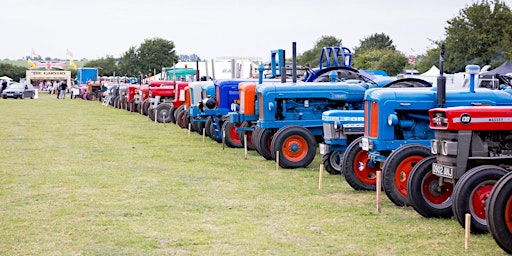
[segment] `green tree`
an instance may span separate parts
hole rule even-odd
[[[0,63],[0,76],[7,76],[11,78],[15,81],[19,81],[21,78],[25,78],[26,74],[27,68],[7,63]]]
[[[512,13],[509,7],[504,3],[498,0],[494,1],[481,0],[483,1],[474,4],[459,11],[459,15],[451,20],[447,21],[445,46],[446,44],[446,63],[445,65],[447,72],[454,72],[463,71],[466,65],[471,64],[483,65],[490,64],[494,67],[509,59],[511,54],[510,49],[512,49],[512,22]]]
[[[363,40],[360,40],[360,44],[358,47],[354,48],[354,52],[357,53],[371,50],[375,49],[390,50],[395,50],[396,48],[393,44],[393,42],[391,38],[387,35],[383,33],[376,33],[374,34],[364,38]]]
[[[312,67],[315,67],[319,65],[320,54],[323,47],[332,46],[341,46],[342,40],[332,36],[327,36],[323,35],[320,39],[316,41],[315,45],[312,49],[308,50],[297,56],[297,60],[298,64],[304,66],[308,64]]]
[[[438,45],[438,47],[427,50],[426,54],[419,56],[416,61],[416,68],[418,72],[423,73],[427,71],[434,65],[439,68],[439,60],[440,48]]]
[[[132,46],[124,53],[122,55],[118,64],[120,74],[128,76],[139,76],[139,72],[141,72],[139,61],[137,54],[137,48],[133,46]]]
[[[407,63],[407,58],[404,54],[400,52],[395,50],[377,49],[372,49],[360,53],[354,60],[354,67],[361,69],[368,69],[372,70],[377,69],[384,70],[387,74],[392,76],[396,75],[401,72]]]
[[[95,60],[90,61],[84,64],[84,67],[94,67],[98,68],[98,75],[101,76],[107,76],[120,75],[119,72],[119,68],[118,70],[117,64],[113,56],[108,56],[108,55],[104,58],[102,58]]]
[[[160,71],[162,67],[170,67],[174,64],[178,62],[178,57],[175,51],[174,42],[167,40],[159,38],[154,38],[152,39],[146,39],[140,46],[137,51],[137,55],[139,63],[139,67],[141,72],[146,74],[155,70],[158,72]]]

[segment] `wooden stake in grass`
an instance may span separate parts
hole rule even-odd
[[[276,157],[275,155],[276,161],[276,171],[280,170],[279,169],[279,151],[276,151]]]
[[[166,118],[166,114],[164,112],[163,116],[163,120],[164,128],[166,127],[166,121],[165,123]]]
[[[189,123],[188,126],[188,137],[190,137],[191,133],[191,123]]]
[[[323,186],[323,176],[324,166],[325,165],[321,164],[320,163],[319,174],[318,189],[321,190]]]
[[[225,131],[222,127],[222,150],[226,149],[225,148],[225,139],[226,133],[225,135]]]
[[[247,158],[248,151],[247,148],[247,134],[244,134],[244,156],[246,160]]]
[[[156,108],[154,108],[154,112],[155,112],[154,116],[155,120],[155,125],[157,122],[157,112]]]
[[[381,211],[381,188],[382,172],[381,170],[377,170],[376,173],[376,204],[377,212],[380,213]]]
[[[205,129],[204,127],[202,131],[203,143],[205,142]]]
[[[471,220],[471,214],[467,213],[465,215],[465,249],[466,251],[469,247],[470,238]]]

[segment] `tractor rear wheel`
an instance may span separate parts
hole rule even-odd
[[[259,141],[256,143],[259,143],[260,155],[261,155],[267,160],[274,160],[276,156],[272,154],[271,149],[272,139],[275,133],[275,132],[269,129],[261,129],[259,136]]]
[[[509,172],[496,183],[494,188],[491,193],[486,208],[488,228],[492,236],[498,245],[509,254],[512,254],[512,172]]]
[[[330,174],[333,175],[338,175],[342,174],[341,169],[341,165],[343,153],[338,151],[329,151],[328,153],[323,155],[322,158],[322,162],[326,171]]]
[[[174,114],[172,115],[174,115],[175,123],[179,124],[177,123],[178,121],[178,113],[185,108],[183,107],[185,106],[181,105],[179,107],[174,110]]]
[[[418,144],[409,144],[402,146],[392,152],[387,158],[382,169],[382,180],[383,182],[382,187],[389,199],[398,206],[406,206],[411,204],[407,196],[407,180],[411,171],[415,165],[426,157],[432,156],[430,149],[425,146]]]
[[[148,118],[152,121],[155,121],[155,109],[153,108],[149,108],[148,111],[148,116],[147,114]]]
[[[132,99],[128,102],[126,110],[130,112],[134,112],[135,110],[135,103],[134,105],[135,100],[133,99]]]
[[[453,193],[453,202],[452,209],[455,216],[459,223],[464,227],[465,225],[465,213],[471,213],[471,232],[476,233],[487,233],[488,231],[486,217],[485,206],[492,189],[498,180],[508,172],[500,167],[492,165],[483,165],[471,169],[462,175],[455,185]]]
[[[433,217],[448,218],[453,215],[452,208],[452,202],[453,184],[449,182],[444,182],[443,186],[439,186],[439,181],[440,177],[432,174],[432,165],[436,160],[436,156],[429,156],[416,164],[410,173],[407,183],[407,193],[410,203],[417,212],[424,217],[429,218]]]
[[[261,153],[261,149],[259,148],[259,144],[261,132],[262,130],[260,127],[256,126],[255,126],[252,133],[252,139],[251,139],[255,150],[258,154],[262,155]]]
[[[157,115],[157,122],[162,123],[169,123],[171,120],[171,109],[172,105],[168,103],[161,103],[163,104],[159,104],[156,109]]]
[[[349,144],[343,156],[341,168],[343,174],[347,182],[350,186],[356,190],[365,190],[376,191],[376,172],[381,170],[378,164],[373,164],[368,155],[367,151],[362,150],[360,143],[362,138],[360,137]]]
[[[283,168],[303,168],[308,166],[314,160],[316,153],[316,140],[312,133],[307,129],[300,126],[293,125],[291,126],[287,126],[280,129],[276,132],[272,139],[270,148],[272,156],[276,156],[279,152],[279,165]]]
[[[169,112],[170,118],[170,122],[171,122],[175,124],[176,122],[175,114],[176,108],[175,109],[174,105],[171,104],[170,113]]]
[[[223,124],[223,129],[225,133],[225,143],[228,147],[235,148],[241,148],[242,144],[238,135],[237,130],[237,125],[226,120]]]

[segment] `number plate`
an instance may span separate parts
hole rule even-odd
[[[369,142],[368,138],[364,137],[363,137],[361,141],[361,144],[362,150],[369,151]]]
[[[433,163],[432,166],[432,173],[435,175],[448,178],[453,178],[454,168],[455,167],[441,165],[436,163]]]

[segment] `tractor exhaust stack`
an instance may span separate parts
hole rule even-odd
[[[444,75],[444,62],[445,46],[443,41],[441,44],[439,63],[440,68],[439,66],[440,73],[438,77],[437,78],[437,103],[438,107],[444,107],[444,106],[446,102],[446,78]]]

